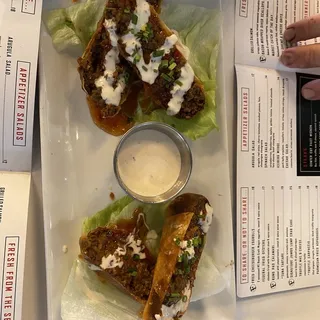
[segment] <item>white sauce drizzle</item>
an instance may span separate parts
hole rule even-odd
[[[135,229],[134,229],[133,233],[129,234],[126,240],[126,242],[123,248],[119,247],[118,247],[114,253],[115,254],[110,254],[106,257],[102,257],[102,261],[100,267],[105,270],[107,269],[111,269],[117,267],[122,268],[123,264],[121,257],[126,255],[128,247],[133,249],[133,255],[138,255],[141,260],[146,258],[146,254],[143,252],[145,248],[146,247],[142,245],[142,241],[139,239],[136,240],[134,235]],[[144,223],[148,230],[149,230],[149,228],[146,223],[144,215],[141,212],[138,216],[137,223],[142,217]]]
[[[206,203],[205,208],[207,213],[206,216],[204,220],[202,219],[199,220],[199,223],[201,227],[203,232],[206,233],[207,233],[212,223],[213,217],[213,209],[210,205]]]
[[[129,29],[131,29],[131,28],[138,32],[139,31],[143,29],[148,22],[151,13],[150,12],[150,7],[149,3],[145,0],[136,0],[136,5],[137,3],[134,13],[137,15],[138,19],[137,24],[133,24],[132,21],[130,22]]]
[[[146,254],[142,252],[140,252],[144,250],[144,246],[141,246],[141,240],[135,240],[133,234],[130,234],[127,239],[127,244],[125,245],[133,249],[133,254],[139,255],[140,259],[144,259],[146,258]]]
[[[188,246],[188,241],[182,241],[181,240],[180,247],[181,248],[183,252],[187,252],[188,254],[188,258],[189,260],[193,258],[194,258],[195,254],[194,246],[192,244],[193,243],[193,239],[190,239],[192,240],[188,240],[192,243],[191,244],[190,246]]]
[[[102,261],[100,265],[101,268],[105,270],[107,269],[111,269],[117,267],[122,268],[123,264],[123,262],[119,256],[115,254],[111,255],[111,254],[106,257],[102,257]]]
[[[184,100],[184,96],[189,89],[191,88],[192,84],[194,81],[194,72],[192,68],[189,63],[186,63],[181,69],[181,74],[179,79],[177,80],[179,81],[181,85],[175,83],[173,88],[170,93],[172,94],[172,98],[170,100],[168,104],[167,114],[171,116],[178,114],[182,106],[182,104]]]
[[[173,320],[173,318],[177,316],[178,313],[184,313],[187,309],[191,295],[191,291],[190,284],[189,282],[186,287],[182,293],[182,296],[186,296],[187,298],[185,302],[181,299],[175,304],[169,307],[165,305],[162,305],[161,312],[162,312],[162,316],[157,314],[155,317],[156,320]]]
[[[145,217],[143,213],[139,213],[137,220],[137,224],[139,223],[140,219],[142,219],[145,227],[148,229],[146,230],[150,230],[150,229],[146,222]]]
[[[140,41],[136,37],[133,33],[128,33],[122,37],[122,41],[126,46],[126,52],[130,55],[126,59],[132,63],[133,63],[135,59],[132,53],[136,52],[140,59],[135,65],[139,71],[142,79],[145,82],[152,84],[154,83],[159,74],[159,69],[163,55],[167,54],[169,53],[178,39],[174,34],[166,38],[164,44],[156,51],[160,51],[165,50],[162,56],[154,56],[152,52],[151,57],[149,64],[146,64],[143,57],[143,53]]]
[[[104,68],[105,66],[104,74],[95,80],[95,84],[97,88],[101,88],[101,96],[105,103],[114,105],[118,106],[121,100],[121,95],[126,86],[125,80],[123,74],[119,78],[116,86],[114,89],[114,83],[115,79],[113,75],[116,70],[116,66],[119,61],[118,38],[116,34],[116,23],[111,19],[105,21],[104,25],[109,34],[112,47],[110,51],[106,54],[105,59]]]
[[[147,24],[150,16],[150,6],[148,2],[144,0],[137,0],[137,5],[134,13],[138,18],[136,25],[131,21],[128,27],[131,31],[122,37],[121,39],[124,45],[125,45],[126,51],[129,55],[126,59],[130,62],[135,64],[140,73],[142,81],[153,84],[159,74],[159,68],[163,55],[167,54],[169,53],[178,40],[177,36],[174,34],[166,38],[164,43],[157,51],[165,50],[162,56],[154,56],[154,52],[151,55],[150,63],[146,64],[143,57],[143,52],[141,43],[136,36],[137,33],[142,30],[145,30]],[[136,61],[135,56],[139,56],[140,60]]]

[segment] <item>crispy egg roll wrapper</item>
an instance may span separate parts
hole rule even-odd
[[[154,274],[151,291],[147,302],[143,312],[143,320],[150,320],[154,314],[159,313],[167,291],[169,287],[172,276],[174,272],[180,250],[180,249],[175,243],[174,239],[178,238],[183,239],[189,226],[191,220],[193,216],[193,213],[182,213],[184,214],[175,215],[167,217],[165,223],[162,235],[159,252]]]
[[[133,83],[137,79],[133,70],[127,62],[119,54],[120,60],[116,64],[116,70],[114,74],[114,79],[117,80],[125,75],[126,81],[121,96],[119,104],[115,105],[111,103],[106,103],[101,94],[101,89],[96,87],[95,82],[99,77],[104,75],[106,55],[114,48],[111,43],[110,35],[104,25],[106,17],[106,9],[103,16],[99,22],[96,30],[89,42],[82,56],[78,60],[78,71],[80,76],[82,88],[87,96],[87,101],[93,122],[101,129],[106,132],[113,135],[118,136],[123,134],[133,126],[128,117],[122,110],[121,106],[126,101]]]

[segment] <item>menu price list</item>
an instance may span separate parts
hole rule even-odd
[[[239,117],[238,126],[239,133],[238,160],[239,169],[258,170],[263,174],[267,169],[270,173],[276,170],[287,170],[291,171],[295,166],[295,135],[296,113],[295,108],[290,107],[296,103],[296,77],[294,73],[278,72],[274,70],[251,67],[238,66],[236,68],[237,72]],[[247,175],[243,172],[243,178],[248,179]]]
[[[238,225],[238,232],[240,236],[239,248],[240,254],[238,260],[238,270],[240,270],[238,282],[238,295],[242,297],[250,295],[256,295],[316,285],[320,285],[320,264],[319,229],[320,225],[319,200],[319,185],[278,185],[242,187],[238,189],[240,221]]]

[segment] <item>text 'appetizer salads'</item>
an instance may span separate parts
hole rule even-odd
[[[220,278],[210,258],[203,251],[205,244],[206,236],[212,222],[213,211],[207,199],[201,195],[187,193],[178,197],[168,204],[164,205],[145,205],[126,197],[115,202],[105,209],[84,221],[82,235],[79,241],[81,253],[73,268],[62,298],[62,319],[71,319],[71,314],[82,316],[89,314],[108,319],[128,319],[159,320],[180,319],[186,311],[190,302],[213,294],[217,290],[221,291],[224,287],[224,281]]]
[[[161,1],[153,0],[89,0],[64,9],[54,10],[47,15],[45,21],[55,47],[58,51],[82,55],[78,60],[78,69],[83,89],[86,93],[90,113],[95,124],[101,129],[115,136],[122,135],[136,123],[151,121],[164,122],[171,125],[191,139],[196,139],[205,136],[217,126],[215,116],[216,64],[218,52],[219,26],[218,14],[213,10],[187,5],[169,5],[161,8]]]

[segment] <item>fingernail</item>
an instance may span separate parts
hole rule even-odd
[[[294,39],[296,35],[296,33],[294,28],[288,28],[290,29],[286,29],[284,33],[284,36],[285,40],[290,41]]]
[[[309,100],[315,97],[316,94],[314,90],[306,88],[307,89],[302,89],[302,94],[305,99]]]
[[[294,61],[294,57],[292,53],[284,52],[283,53],[281,57],[281,61],[284,65],[288,66],[292,64]]]

